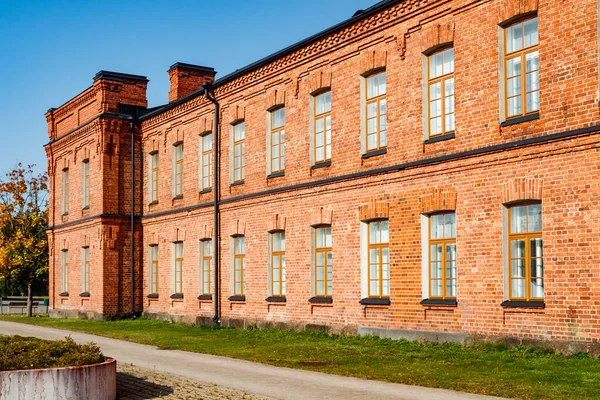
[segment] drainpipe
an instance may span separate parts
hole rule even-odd
[[[130,226],[131,234],[130,232],[131,241],[130,245],[131,257],[131,310],[132,318],[136,318],[135,303],[135,230],[134,220],[135,212],[135,141],[134,122],[138,119],[133,115],[130,121],[131,145],[131,183]]]
[[[213,149],[213,201],[214,223],[213,231],[214,241],[213,249],[214,255],[214,308],[213,325],[220,325],[220,316],[219,309],[220,294],[219,269],[220,242],[219,219],[219,196],[220,192],[219,185],[219,178],[220,174],[219,165],[219,156],[220,152],[219,145],[219,104],[211,91],[212,91],[212,84],[208,82],[202,85],[207,99],[213,103],[215,107],[214,114]]]

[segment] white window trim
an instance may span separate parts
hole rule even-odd
[[[62,249],[60,255],[61,253],[61,286],[62,292],[68,292],[68,271],[69,270],[65,271],[65,260],[66,262],[67,266],[69,262],[68,259],[68,249]]]
[[[234,137],[235,125],[231,124],[229,126],[229,180],[230,184],[234,183],[235,181],[234,170]]]
[[[366,111],[366,106],[367,98],[366,100],[367,77],[361,74],[360,79],[360,154],[361,156],[367,153],[366,149],[367,147],[366,138],[367,134]]]
[[[422,299],[428,299],[429,297],[429,239],[430,219],[430,215],[421,214],[420,218],[421,222],[421,230],[422,252]]]
[[[315,128],[314,124],[315,112],[314,107],[315,109],[315,95],[310,95],[309,98],[309,157],[309,161],[311,166],[315,165],[316,156],[315,151]]]
[[[89,250],[89,246],[84,246],[80,249],[82,249],[81,256],[81,293],[89,292],[89,284],[90,272],[88,268],[88,287],[86,291],[85,284],[85,274],[86,248],[88,251],[88,263],[90,262],[89,258],[90,255]]]
[[[510,277],[509,272],[509,258],[508,251],[509,247],[509,242],[508,238],[509,234],[509,230],[508,211],[509,207],[506,205],[502,205],[502,261],[503,291],[503,300],[510,300],[509,285],[509,281]]]
[[[369,243],[368,230],[368,222],[365,221],[361,221],[360,226],[360,256],[361,278],[361,299],[369,298],[368,291],[368,286],[369,282],[368,277],[368,262],[368,247]]]
[[[153,153],[149,153],[147,159],[147,183],[148,181],[147,190],[147,195],[149,200],[148,203],[152,202],[152,192],[153,186],[152,173],[152,169]]]
[[[422,56],[422,121],[423,137],[423,141],[429,140],[429,76],[428,72],[429,64],[429,56],[424,54]]]
[[[70,180],[69,174],[69,170],[70,169],[66,168],[62,170],[62,186],[61,190],[62,198],[62,202],[61,206],[63,215],[68,213],[69,211],[69,197],[70,185],[69,178]],[[65,192],[65,187],[69,188]]]
[[[507,120],[506,116],[505,103],[505,79],[504,52],[504,32],[505,28],[501,26],[498,26],[498,53],[499,57],[498,64],[498,76],[499,82],[498,80],[499,88],[498,86],[499,100],[499,122],[502,123]]]
[[[90,184],[89,179],[86,186],[86,171],[88,176],[90,176],[90,166],[89,159],[82,160],[82,199],[81,197],[82,203],[82,209],[89,208],[90,198]],[[86,193],[87,195],[87,203],[86,200]]]

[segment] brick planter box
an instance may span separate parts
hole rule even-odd
[[[42,369],[4,371],[0,372],[0,399],[53,400],[71,399],[86,400],[116,400],[116,359],[107,357],[105,362],[86,366]]]

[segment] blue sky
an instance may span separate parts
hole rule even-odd
[[[39,171],[46,170],[46,159],[43,145],[48,142],[47,127],[44,114],[49,108],[59,106],[91,85],[93,76],[101,69],[144,75],[149,78],[148,97],[150,107],[168,102],[168,67],[177,61],[214,67],[220,77],[348,18],[357,10],[369,7],[379,0],[297,0],[165,1],[141,0],[69,1],[63,0],[29,1],[0,0],[0,98],[0,173],[8,172],[19,160],[25,164],[36,164]]]

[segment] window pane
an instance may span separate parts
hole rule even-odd
[[[378,75],[378,89],[379,95],[387,94],[386,93],[386,72],[384,72]]]
[[[324,266],[324,255],[322,252],[318,252],[317,254],[316,252],[316,265],[317,267],[321,267]],[[317,271],[318,271],[317,275],[317,279],[323,279],[323,272],[322,268],[318,268]]]
[[[534,278],[536,279],[531,279],[531,297],[536,298],[543,298],[544,296],[544,283],[543,279],[539,278]]]
[[[542,231],[542,213],[541,204],[533,204],[528,206],[528,231],[531,232]]]
[[[431,84],[430,87],[430,101],[433,100],[437,100],[437,99],[441,98],[441,82],[436,82],[438,83]]]
[[[454,72],[454,50],[455,49],[451,48],[443,52],[443,75],[448,74]]]
[[[325,294],[324,289],[324,282],[322,281],[317,281],[316,286],[316,295],[318,295],[322,296]]]
[[[367,148],[367,150],[377,148],[377,138],[376,134],[370,134],[372,135],[368,135]]]
[[[527,206],[518,206],[510,208],[510,215],[511,219],[510,224],[510,229],[511,233],[519,233],[526,232],[527,228],[527,219],[526,215],[527,211]]]
[[[380,238],[379,232],[380,228],[379,226],[379,222],[373,222],[369,224],[370,236],[369,243],[374,244],[380,243],[379,242],[379,236]]]
[[[377,102],[371,102],[373,103],[369,103],[367,107],[367,117],[369,118],[373,118],[377,116]]]
[[[441,133],[442,127],[442,122],[441,117],[437,117],[430,120],[430,134],[432,135],[436,135]]]
[[[517,96],[519,97],[508,98],[508,117],[512,116],[522,114],[522,100],[521,96]]]
[[[430,116],[431,118],[438,117],[441,115],[442,111],[442,104],[441,100],[430,101]]]
[[[442,295],[442,281],[440,280],[432,280],[431,283],[431,296],[434,297],[441,297]]]
[[[381,236],[381,243],[388,243],[389,241],[389,221],[385,220],[380,222]]]
[[[522,24],[520,23],[512,26],[506,29],[506,36],[507,44],[506,42],[507,52],[509,53],[520,50],[522,47],[523,40],[522,35]]]
[[[454,238],[456,235],[456,217],[454,213],[443,214],[444,220],[444,237],[447,238]]]
[[[454,114],[449,114],[445,116],[446,131],[453,131],[455,128],[455,121]]]
[[[447,280],[446,283],[446,296],[449,297],[456,297],[456,280],[454,279],[450,280]]]
[[[538,51],[537,51],[526,54],[526,72],[528,72],[535,71],[539,69],[539,62]]]
[[[438,239],[443,238],[444,232],[444,215],[442,214],[435,214],[437,215],[432,215],[430,218],[430,237],[433,239]]]
[[[442,259],[442,245],[438,244],[435,244],[430,246],[430,261],[434,262],[441,261]]]
[[[374,265],[378,265],[379,261],[379,253],[378,249],[371,249],[369,253],[370,253],[369,260],[370,264]]]
[[[319,248],[325,247],[325,245],[324,228],[318,228],[315,230],[316,240],[316,247]]]
[[[511,252],[510,257],[513,259],[519,258],[521,259],[525,257],[525,242],[522,238],[518,240],[511,240]]]
[[[325,232],[325,241],[326,247],[332,247],[332,238],[331,227],[326,227],[328,228],[323,228]]]
[[[529,47],[538,44],[538,18],[533,18],[524,22],[524,47]]]
[[[324,123],[323,118],[321,118],[316,120],[315,128],[315,132],[320,133],[322,133],[324,130]]]
[[[376,76],[372,76],[367,79],[367,98],[372,98],[378,96],[378,86]]]
[[[507,95],[510,97],[520,95],[522,91],[521,86],[521,78],[522,77],[518,76],[517,77],[511,78],[507,80]]]
[[[514,278],[524,278],[525,276],[525,261],[522,259],[519,259],[515,260],[511,260],[511,277]]]
[[[429,78],[432,79],[436,78],[442,75],[443,69],[442,53],[437,53],[429,57],[429,66],[430,64]]]
[[[541,238],[534,238],[530,240],[530,257],[535,258],[535,257],[539,257],[540,262],[542,260],[541,257],[543,257],[543,242]],[[532,276],[543,276],[536,274],[532,274]],[[532,266],[534,262],[532,259]]]
[[[454,261],[450,261],[452,262],[446,262],[446,279],[455,279],[456,277],[456,262]]]
[[[525,296],[525,283],[524,279],[512,279],[511,282],[512,289],[511,292],[511,297],[516,298],[524,298]]]
[[[456,259],[456,244],[446,244],[446,260],[449,261],[455,261]],[[451,276],[449,277],[453,277],[455,276]]]
[[[514,58],[507,60],[507,69],[506,74],[508,78],[518,76],[522,75],[521,74],[521,57],[519,56]]]
[[[383,129],[380,133],[380,147],[384,147],[387,146],[387,132],[384,130]],[[380,117],[384,119],[384,121],[385,123],[385,117]],[[382,124],[385,125],[384,123]]]

